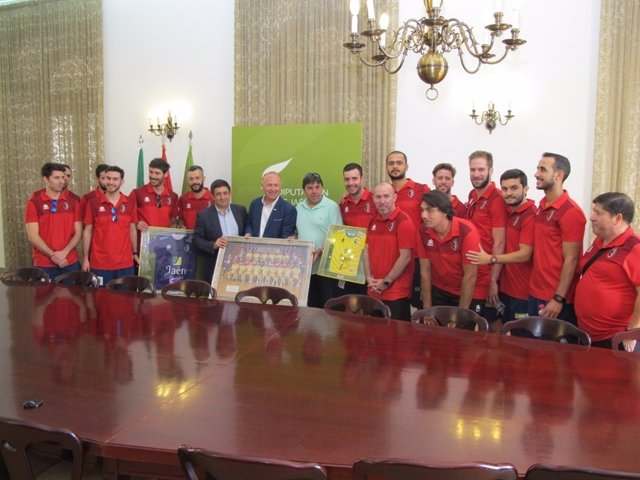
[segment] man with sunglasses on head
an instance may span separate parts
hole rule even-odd
[[[25,220],[28,238],[32,246],[33,265],[47,272],[53,281],[60,273],[81,270],[76,249],[82,234],[82,224],[80,210],[80,203],[76,197],[71,197],[64,187],[66,183],[64,166],[56,163],[47,163],[40,169],[45,188],[33,193],[26,204]]]
[[[83,260],[82,269],[96,274],[101,282],[104,287],[110,280],[134,274],[134,263],[139,261],[136,245],[136,225],[138,221],[136,204],[131,198],[121,193],[120,189],[124,182],[124,172],[120,167],[111,166],[105,171],[106,192],[98,192],[88,201],[84,219],[85,227],[83,235]]]
[[[165,179],[168,175],[170,164],[161,158],[155,158],[149,163],[148,170],[149,182],[145,185],[133,190],[129,196],[136,206],[138,214],[138,218],[137,229],[141,232],[147,232],[150,226],[167,228],[177,226],[178,208],[178,195],[165,186]]]

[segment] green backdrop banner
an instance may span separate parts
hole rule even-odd
[[[233,202],[247,206],[255,198],[262,195],[261,186],[262,175],[269,171],[277,171],[282,179],[282,197],[294,205],[304,198],[302,187],[302,179],[305,174],[312,172],[319,173],[322,177],[326,194],[332,199],[337,202],[345,192],[342,171],[343,166],[351,162],[361,163],[362,141],[362,125],[358,124],[323,124],[241,127],[234,127],[232,131],[232,180]]]

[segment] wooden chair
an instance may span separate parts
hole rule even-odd
[[[67,272],[57,276],[55,280],[55,284],[62,285],[70,285],[86,287],[99,288],[100,282],[97,276],[93,272],[87,271],[76,271],[74,272]]]
[[[48,274],[40,268],[34,267],[25,267],[3,272],[0,278],[2,282],[10,284],[39,283],[46,283],[50,282],[50,278]]]
[[[350,294],[327,300],[324,306],[325,310],[340,311],[357,314],[371,316],[387,318],[391,317],[390,308],[381,301],[368,295]]]
[[[612,338],[612,350],[618,350],[620,344],[624,340],[633,340],[640,341],[640,328],[637,328],[625,331],[616,333]]]
[[[213,287],[208,283],[203,281],[187,279],[165,285],[160,292],[164,298],[168,298],[180,296],[191,298],[202,298],[214,300],[218,294]]]
[[[106,287],[112,290],[126,290],[139,293],[150,293],[155,295],[156,291],[155,285],[149,277],[132,275],[111,280]]]
[[[555,466],[543,464],[534,464],[526,471],[525,480],[609,480],[640,479],[640,473],[636,472],[626,472],[609,470],[586,467],[560,466]]]
[[[76,480],[87,477],[83,475],[83,451],[81,443],[77,436],[67,429],[55,429],[31,423],[4,418],[0,418],[0,449],[11,479],[34,480],[36,476],[28,454],[36,444],[44,444],[59,447],[71,453],[73,462],[62,462],[66,468],[66,476],[60,476],[56,478],[69,478]],[[48,477],[48,471],[43,474],[36,478]],[[60,470],[55,465],[52,469]]]
[[[354,480],[366,480],[370,477],[374,477],[379,480],[383,478],[389,480],[517,480],[517,472],[514,466],[505,464],[496,465],[481,463],[441,464],[424,464],[398,460],[377,460],[361,459],[354,464],[353,471]]]
[[[257,286],[238,292],[235,297],[235,301],[238,302],[247,297],[256,297],[262,304],[266,304],[270,300],[274,305],[279,303],[284,300],[288,300],[293,306],[297,306],[298,301],[296,296],[284,288],[273,286]]]
[[[576,339],[579,344],[590,346],[592,341],[587,333],[570,323],[562,320],[536,316],[525,317],[505,323],[500,331],[503,335],[513,330],[523,330],[527,332],[534,338],[554,341],[566,343],[568,339]]]
[[[187,479],[192,480],[198,480],[197,471],[205,471],[207,479],[225,480],[327,480],[326,471],[320,465],[311,463],[298,463],[286,461],[242,456],[224,456],[215,453],[185,446],[178,448],[178,455]]]
[[[443,326],[473,330],[476,329],[481,332],[487,332],[489,327],[486,319],[471,310],[465,308],[450,306],[434,306],[428,309],[418,310],[413,313],[411,318],[412,322],[422,323],[422,317],[434,317],[440,326]]]

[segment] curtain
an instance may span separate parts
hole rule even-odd
[[[350,25],[349,2],[342,0],[235,0],[235,124],[247,126],[264,125],[322,123],[362,123],[363,131],[362,164],[370,186],[386,178],[384,158],[394,147],[396,112],[396,78],[380,68],[372,69],[361,64],[342,44],[349,40]],[[397,25],[398,0],[376,0],[377,11],[390,13],[390,25]],[[360,31],[365,29],[362,11],[360,17]]]
[[[103,93],[102,16],[101,0],[50,0],[12,5],[0,8],[0,167],[3,174],[0,180],[0,187],[4,229],[5,264],[9,268],[31,264],[30,246],[27,239],[24,221],[24,206],[30,193],[43,187],[39,169],[46,161],[65,163],[72,167],[73,177],[70,189],[82,193],[88,191],[92,182],[94,166],[103,161]]]
[[[608,191],[617,191],[625,193],[634,201],[636,208],[634,227],[636,232],[640,230],[640,185],[638,181],[640,174],[640,56],[638,50],[640,43],[640,2],[636,0],[602,0],[601,9],[600,42],[596,115],[595,152],[592,189],[593,197]]]

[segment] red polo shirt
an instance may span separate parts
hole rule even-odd
[[[467,218],[467,208],[465,204],[459,200],[457,196],[453,195],[452,196],[451,201],[454,212],[457,217],[465,219]]]
[[[373,196],[369,190],[364,188],[361,196],[358,202],[355,202],[348,193],[344,194],[340,201],[339,206],[344,224],[350,226],[365,228],[367,228],[371,220],[376,214],[376,210],[373,201]]]
[[[583,240],[586,218],[580,207],[570,198],[565,190],[562,195],[551,204],[547,205],[546,197],[542,199],[535,216],[533,265],[529,285],[529,295],[539,299],[550,300],[556,292],[563,263],[562,242],[576,242],[581,245]],[[577,276],[576,272],[576,277],[565,296],[568,302],[572,304]]]
[[[506,228],[506,246],[505,253],[511,253],[519,250],[520,244],[533,245],[534,239],[534,222],[536,210],[534,200],[526,199],[520,206],[515,209],[508,207],[509,216]],[[528,298],[529,281],[531,277],[532,259],[527,262],[507,264],[503,265],[500,278],[500,291],[514,298],[525,300]]]
[[[640,237],[633,232],[632,228],[629,228],[603,248],[601,238],[597,237],[580,261],[578,269],[581,273],[585,265],[598,251],[604,248],[605,252],[593,262],[587,271],[577,283],[575,298],[575,308],[579,326],[586,331],[594,341],[610,339],[616,333],[626,330],[631,318],[638,293],[637,289],[640,285]]]
[[[383,278],[388,274],[399,257],[399,249],[415,249],[415,227],[408,215],[396,207],[385,220],[377,212],[368,227],[366,240],[370,267],[372,277],[379,279]],[[412,280],[415,262],[411,261],[400,276],[393,282],[389,288],[378,294],[368,288],[368,295],[385,300],[396,300],[410,297],[412,293]]]
[[[86,206],[88,202],[96,193],[97,192],[102,192],[102,190],[98,187],[95,188],[97,189],[92,190],[81,197],[80,204],[81,218],[84,219],[85,214],[86,210]]]
[[[182,220],[184,226],[188,229],[195,229],[196,217],[198,212],[213,205],[214,201],[213,197],[209,189],[205,187],[205,191],[201,198],[197,198],[191,190],[181,196],[178,203],[179,216]]]
[[[75,222],[81,222],[80,209],[80,203],[76,197],[71,196],[69,191],[61,192],[57,201],[57,205],[54,209],[55,213],[51,211],[56,202],[47,194],[45,188],[33,193],[27,202],[25,212],[25,223],[38,223],[39,235],[50,248],[55,251],[61,250],[68,245],[75,233]],[[32,246],[33,265],[39,267],[57,267],[48,256]],[[77,250],[73,248],[67,256],[68,265],[78,262]]]
[[[87,204],[84,221],[85,225],[93,225],[93,231],[89,257],[91,269],[108,270],[119,270],[133,266],[133,249],[130,236],[130,224],[138,222],[135,203],[122,193],[115,207],[107,198],[104,193],[98,192]]]
[[[416,227],[422,223],[420,205],[421,207],[422,196],[430,191],[430,188],[425,184],[420,184],[408,178],[407,181],[400,189],[395,191],[397,195],[396,206],[399,208],[409,216]]]
[[[469,201],[467,205],[467,217],[476,227],[480,236],[482,247],[486,252],[493,253],[493,228],[506,227],[508,214],[506,205],[503,199],[502,193],[492,181],[482,195],[478,197],[477,191],[474,188],[469,194]],[[478,267],[478,273],[476,285],[487,291],[490,280],[491,265],[483,265]]]
[[[464,273],[463,265],[472,264],[466,257],[467,251],[475,251],[480,243],[480,238],[476,228],[470,221],[453,216],[450,232],[442,239],[435,230],[422,225],[418,228],[416,239],[418,258],[427,259],[431,262],[431,283],[438,288],[455,295],[461,295],[461,286]],[[487,296],[487,288],[479,290],[477,283],[473,293],[473,298],[483,299]]]
[[[165,187],[161,194],[156,194],[152,186],[149,183],[132,191],[129,197],[136,207],[137,211],[138,221],[144,221],[150,226],[167,228],[171,226],[171,220],[178,217],[178,198],[177,194]]]

